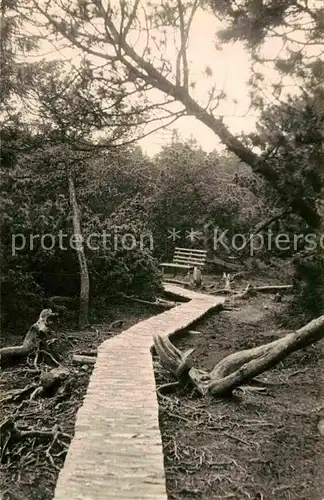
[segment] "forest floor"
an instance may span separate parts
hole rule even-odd
[[[160,410],[160,422],[165,460],[165,468],[169,500],[209,499],[296,500],[324,500],[323,468],[324,458],[324,441],[317,429],[323,375],[320,367],[321,353],[318,344],[290,356],[275,368],[258,377],[264,390],[260,392],[238,391],[230,400],[201,397],[194,391],[186,389],[159,398]],[[23,388],[39,379],[31,358],[28,362],[1,371],[1,398],[0,423],[9,415],[20,430],[43,429],[54,431],[52,436],[31,436],[15,442],[2,443],[1,468],[1,500],[52,500],[58,474],[63,465],[70,438],[73,434],[76,414],[84,398],[92,369],[92,365],[72,365],[72,355],[94,352],[100,343],[158,312],[148,307],[133,303],[122,306],[112,306],[109,315],[104,322],[85,331],[59,329],[55,333],[56,351],[61,357],[60,361],[71,371],[67,383],[55,396],[31,398],[32,390],[14,401],[6,402],[2,399],[10,390]],[[222,358],[232,352],[275,340],[288,332],[278,325],[290,297],[285,297],[282,304],[274,304],[272,295],[260,295],[236,303],[238,310],[214,313],[194,325],[192,329],[201,333],[184,334],[172,340],[181,349],[196,347],[192,356],[195,366],[209,370]],[[172,380],[154,358],[157,386]],[[56,366],[46,358],[38,361],[37,369],[47,370]],[[17,344],[21,339],[7,337],[5,345]],[[124,320],[123,324],[108,328],[116,320]],[[271,284],[263,279],[256,284]]]
[[[184,389],[173,394],[159,396],[160,414],[160,426],[162,434],[168,495],[169,500],[188,500],[192,499],[211,500],[240,499],[261,500],[324,500],[324,440],[317,428],[323,391],[323,375],[322,354],[318,343],[290,356],[274,368],[258,377],[262,391],[238,391],[228,400],[199,396],[195,390]],[[185,333],[172,342],[182,351],[194,346],[195,350],[191,357],[195,367],[211,370],[221,359],[233,352],[263,344],[289,333],[279,325],[290,297],[285,296],[281,304],[274,303],[272,295],[259,295],[236,303],[237,310],[214,313],[195,324],[192,328],[196,333]],[[172,377],[156,362],[155,367],[157,386],[172,381]]]
[[[135,303],[128,303],[124,305],[111,304],[107,315],[100,324],[94,325],[83,331],[76,329],[63,329],[59,326],[55,327],[52,336],[55,341],[52,345],[51,353],[71,372],[66,382],[53,397],[51,393],[46,397],[32,397],[33,389],[32,384],[39,380],[40,371],[47,371],[57,366],[47,357],[38,359],[36,371],[34,364],[34,354],[29,360],[13,367],[3,368],[0,375],[0,424],[9,417],[13,419],[18,429],[24,431],[32,429],[54,431],[53,436],[43,436],[27,437],[21,440],[6,442],[4,433],[1,433],[1,447],[0,500],[52,500],[59,472],[63,465],[70,440],[73,436],[76,415],[86,393],[93,365],[87,364],[75,365],[72,360],[73,354],[94,354],[99,345],[105,340],[158,313],[157,308]],[[14,401],[6,402],[4,400],[12,390],[22,389],[31,385],[30,390]],[[19,345],[24,337],[3,335],[0,345]],[[55,435],[55,430],[60,430],[66,435]],[[123,321],[122,325],[117,323]]]

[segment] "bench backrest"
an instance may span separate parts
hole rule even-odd
[[[173,263],[180,264],[187,264],[192,265],[198,267],[202,267],[205,265],[207,256],[207,251],[194,249],[176,247],[173,258]]]

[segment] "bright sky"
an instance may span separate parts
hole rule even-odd
[[[215,82],[218,89],[224,89],[227,95],[214,114],[221,115],[232,133],[237,134],[243,132],[248,133],[254,130],[258,117],[255,110],[249,110],[250,101],[248,81],[251,75],[249,55],[241,43],[222,45],[222,51],[215,49],[215,34],[218,29],[224,27],[215,16],[204,11],[198,11],[191,29],[190,43],[188,51],[188,59],[190,63],[190,80],[195,80],[198,84],[194,95],[198,100],[207,102],[208,91]],[[206,151],[212,151],[221,143],[213,132],[199,121],[190,117],[180,118],[172,128],[177,129],[181,137],[186,138],[193,137],[202,147]],[[155,154],[171,137],[172,131],[164,131],[153,134],[139,142],[148,155]],[[278,73],[274,71],[272,63],[257,67],[266,76],[262,86],[263,96],[268,103],[275,102],[270,85],[277,82]],[[282,33],[277,29],[278,36],[270,39],[263,46],[262,53],[265,58],[276,59],[284,56]],[[305,32],[295,30],[291,37],[296,42],[288,44],[295,50],[299,50],[305,38]],[[282,90],[282,96],[288,93],[299,92],[296,82],[286,76],[285,86]],[[320,45],[312,45],[307,48],[307,54],[318,58]],[[207,65],[212,69],[212,77],[206,78],[204,72]],[[319,6],[323,0],[314,0],[309,3]]]
[[[224,89],[228,96],[222,103],[219,109],[219,114],[224,116],[224,120],[235,134],[243,131],[248,132],[254,128],[255,116],[252,112],[249,117],[248,111],[249,105],[248,88],[246,83],[250,75],[249,66],[249,57],[241,44],[224,46],[223,51],[216,51],[215,46],[215,34],[220,22],[212,15],[201,11],[196,14],[195,20],[192,24],[188,56],[190,71],[190,79],[197,82],[195,93],[199,100],[206,101],[209,89],[215,84],[219,90]],[[193,137],[202,147],[206,151],[212,151],[219,144],[219,140],[212,131],[198,120],[191,117],[183,117],[167,130],[155,133],[139,142],[148,155],[155,154],[171,137],[172,133],[170,129],[177,129],[181,137],[186,138]],[[204,73],[207,66],[212,69],[212,76],[208,79]],[[238,100],[237,104],[233,103],[233,99]]]
[[[256,118],[255,113],[247,111],[249,107],[248,88],[246,83],[249,77],[249,57],[239,45],[226,47],[222,52],[212,51],[212,32],[209,33],[209,43],[202,24],[201,30],[205,35],[205,40],[202,35],[195,38],[196,46],[189,52],[192,58],[202,65],[212,67],[214,76],[207,80],[203,74],[196,71],[196,80],[200,82],[199,97],[203,98],[215,81],[222,89],[223,85],[229,99],[224,100],[219,109],[219,114],[224,116],[224,120],[233,133],[248,132],[253,130]],[[185,117],[180,119],[167,130],[155,133],[141,140],[140,144],[149,155],[156,153],[170,138],[172,129],[176,129],[183,138],[193,137],[205,151],[213,151],[220,141],[209,128],[193,117]],[[237,104],[233,104],[233,99],[237,99]]]
[[[247,132],[253,129],[256,116],[248,112],[249,103],[247,81],[249,77],[249,57],[240,44],[225,46],[222,51],[215,50],[215,34],[219,23],[214,16],[205,12],[198,11],[192,25],[188,52],[189,70],[189,79],[197,83],[192,95],[200,101],[208,103],[208,92],[215,83],[218,90],[224,90],[228,97],[220,103],[219,114],[224,116],[224,120],[234,133],[239,133],[243,130]],[[172,130],[176,129],[182,138],[193,138],[207,151],[213,151],[219,143],[218,138],[204,125],[196,119],[189,117],[180,119],[166,130],[154,133],[139,141],[144,151],[151,156],[158,152],[165,143],[171,140]],[[62,48],[56,53],[53,46],[45,42],[42,47],[41,53],[46,54],[46,59],[54,59],[59,58],[68,59],[72,58],[76,61],[74,49]],[[165,49],[168,53],[169,60],[175,59],[176,53],[171,41],[170,46]],[[212,77],[206,77],[205,71],[207,65],[212,71]],[[161,94],[157,91],[155,95],[161,101]],[[233,103],[234,98],[238,103]]]
[[[196,87],[192,92],[193,97],[203,104],[208,102],[208,92],[215,83],[218,91],[225,90],[227,98],[222,100],[219,108],[213,113],[224,117],[224,121],[228,126],[232,133],[250,132],[254,129],[257,118],[255,111],[249,109],[250,100],[247,82],[250,76],[250,64],[248,54],[241,44],[222,45],[222,50],[215,50],[215,34],[220,25],[216,17],[200,10],[196,15],[192,25],[188,51],[189,73],[189,80],[196,83]],[[172,130],[176,129],[182,138],[194,138],[202,147],[206,151],[212,151],[219,145],[219,141],[213,132],[196,119],[189,117],[180,119],[167,130],[154,133],[138,142],[146,153],[152,155],[158,152],[163,145],[170,141],[172,134]],[[274,57],[279,55],[283,40],[272,39],[265,47],[267,57]],[[167,59],[174,63],[176,55],[173,41],[168,39],[168,45],[165,49]],[[52,59],[57,57],[71,59],[71,49],[61,49],[59,53],[53,54],[47,57]],[[212,70],[212,76],[207,77],[205,71],[207,66]],[[267,74],[267,85],[270,81],[273,71],[269,70]],[[156,90],[155,97],[161,101],[161,94]],[[143,47],[144,40],[140,39],[138,44]],[[47,52],[45,46],[43,52]]]

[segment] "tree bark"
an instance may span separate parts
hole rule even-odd
[[[79,325],[82,329],[89,324],[88,316],[89,306],[89,291],[90,289],[88,267],[83,244],[80,220],[80,213],[77,201],[73,178],[71,172],[68,171],[68,179],[70,202],[72,210],[72,217],[74,234],[77,238],[76,249],[79,263],[80,275],[80,298],[79,321]]]
[[[48,329],[47,324],[47,320],[52,316],[56,314],[50,309],[44,309],[40,314],[39,319],[29,329],[24,339],[23,344],[16,346],[12,346],[4,347],[0,349],[0,362],[8,362],[13,358],[17,358],[26,357],[37,349],[40,343],[43,339]]]
[[[274,186],[284,202],[287,201],[287,191],[286,186],[282,186],[280,180],[280,174],[270,166],[266,160],[252,151],[231,133],[221,118],[215,116],[207,109],[198,103],[190,94],[187,85],[179,85],[179,75],[174,83],[160,70],[136,50],[127,39],[127,33],[120,33],[120,27],[115,24],[111,16],[107,16],[103,6],[99,6],[100,15],[104,23],[106,37],[105,42],[116,50],[114,57],[106,51],[99,52],[93,49],[90,37],[83,43],[76,34],[71,34],[71,30],[65,29],[65,25],[49,14],[46,8],[43,8],[38,1],[35,6],[47,19],[57,31],[71,43],[89,55],[99,57],[109,62],[119,60],[120,62],[133,78],[144,82],[149,86],[159,90],[167,96],[171,97],[183,105],[187,116],[193,116],[214,132],[225,146],[241,160],[251,167],[254,172],[261,176]],[[293,211],[301,216],[312,228],[317,229],[319,225],[319,218],[318,214],[309,203],[298,196],[288,201]],[[186,67],[185,67],[182,81],[186,82]],[[135,6],[131,16],[136,16],[137,5]]]
[[[97,359],[95,356],[79,355],[73,355],[73,362],[77,364],[95,364]]]
[[[319,270],[323,277],[324,273],[324,250],[323,246],[324,224],[324,173],[322,167],[321,180],[321,190],[319,198],[317,204],[317,211],[320,218],[319,235],[319,240],[321,243],[318,247],[319,256],[321,269]],[[320,395],[321,401],[320,403],[322,406],[321,418],[318,424],[318,428],[321,434],[324,436],[324,393],[323,384],[321,384],[322,390]],[[322,345],[322,355],[320,361],[322,369],[322,373],[324,373],[324,350]],[[321,283],[322,287],[321,288],[322,309],[324,310],[324,284]],[[323,382],[323,377],[322,378],[322,382]]]
[[[264,345],[231,354],[222,360],[209,372],[195,368],[188,358],[193,350],[183,353],[172,344],[168,337],[154,336],[154,346],[163,366],[181,380],[186,376],[202,395],[209,393],[215,396],[223,396],[231,393],[234,389],[247,382],[274,366],[291,353],[303,348],[320,340],[324,337],[324,315],[315,319],[295,332],[289,334],[282,338]]]

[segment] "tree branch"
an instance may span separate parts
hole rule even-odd
[[[274,215],[273,216],[257,225],[253,231],[252,231],[248,240],[247,245],[248,246],[249,244],[255,236],[255,235],[261,231],[272,223],[283,217],[287,215],[291,212],[291,209],[286,207],[287,208],[282,209],[278,214]]]
[[[134,6],[130,15],[129,14],[129,19],[127,24],[124,30],[122,30],[122,25],[120,32],[121,40],[125,40],[133,22],[135,18],[137,11],[139,3],[139,0],[135,0],[134,5]],[[123,13],[124,11],[123,7],[125,3],[124,0],[121,0],[120,2],[122,10]]]
[[[155,68],[152,63],[146,60],[136,52],[134,48],[127,42],[126,37],[121,35],[116,28],[110,15],[105,15],[103,18],[107,35],[107,43],[114,46],[118,60],[139,79],[143,81],[182,103],[186,109],[188,115],[194,116],[214,132],[226,147],[252,168],[255,173],[261,176],[277,189],[283,199],[287,198],[286,189],[280,185],[279,173],[271,167],[267,161],[253,152],[231,133],[221,119],[217,118],[198,104],[190,95],[187,89],[171,82],[164,76],[162,72]],[[312,227],[316,228],[320,222],[320,218],[317,213],[306,200],[298,198],[290,200],[291,207],[297,213]],[[114,60],[113,56],[95,51],[88,46],[83,45],[72,37],[73,43],[87,53],[109,60]],[[67,37],[71,42],[71,38],[58,22],[46,13],[34,0],[37,8],[63,36]],[[193,8],[190,23],[191,23],[195,9]],[[95,5],[102,5],[99,0]],[[182,34],[182,49],[183,47],[183,32]]]
[[[168,337],[154,336],[154,346],[163,366],[178,378],[186,377],[197,389],[202,394],[210,393],[215,396],[222,396],[230,393],[235,389],[274,366],[287,356],[296,351],[320,340],[324,337],[324,315],[315,319],[295,332],[289,334],[284,337],[264,345],[231,354],[222,360],[209,372],[195,368],[187,359],[192,350],[187,353],[183,353],[172,344]]]
[[[177,0],[178,10],[179,14],[180,34],[180,38],[181,42],[180,49],[177,56],[177,60],[176,67],[177,65],[176,85],[181,86],[181,61],[182,59],[183,71],[183,86],[188,92],[188,79],[189,77],[187,55],[187,42],[188,38],[185,27],[184,16],[184,11],[183,6],[181,0]]]

